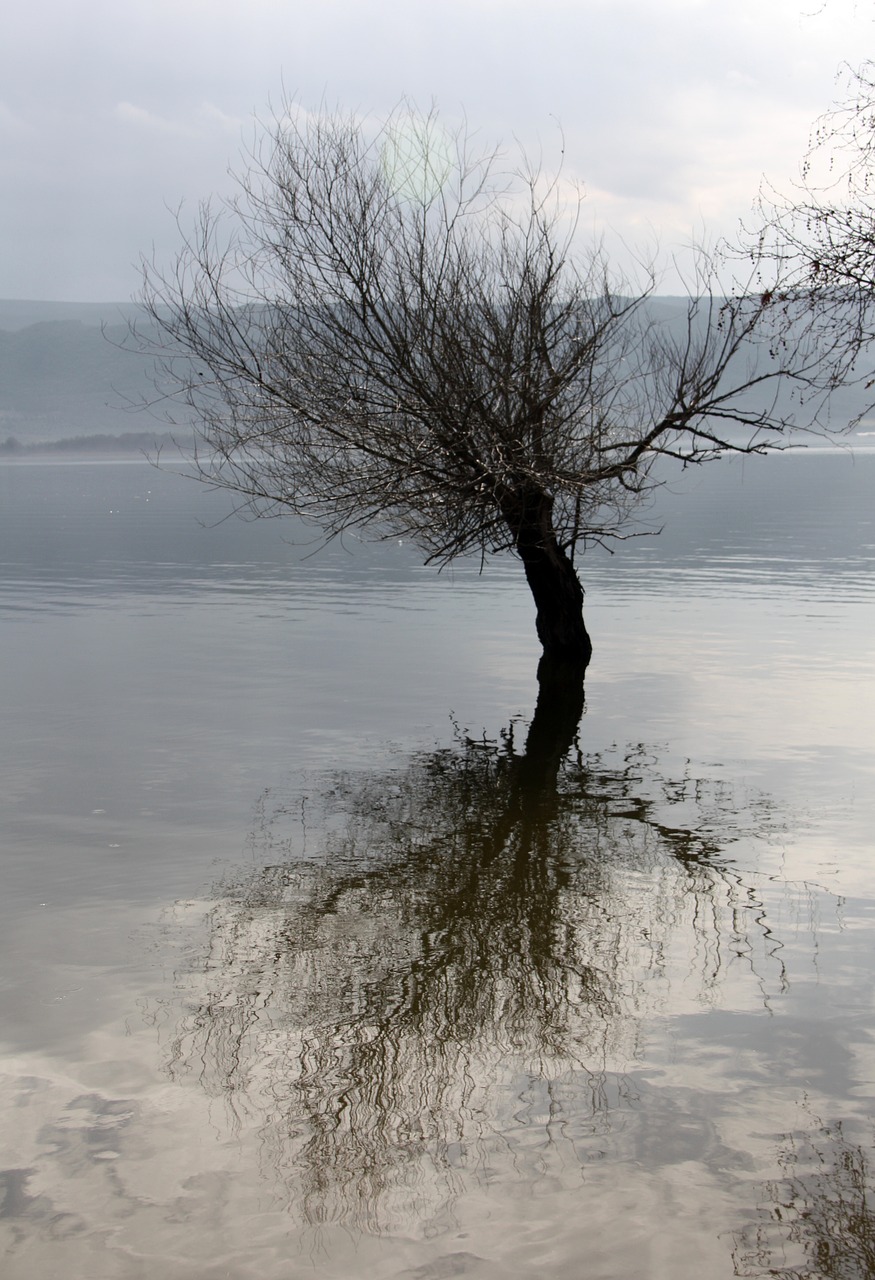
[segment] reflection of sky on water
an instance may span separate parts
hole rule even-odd
[[[759,1228],[773,1251],[784,1244],[771,1216],[788,1152],[812,1127],[800,1107],[861,1148],[872,1100],[872,624],[872,456],[771,459],[695,475],[690,493],[664,496],[666,533],[587,562],[588,610],[596,647],[576,756],[533,796],[518,781],[537,658],[529,600],[512,567],[435,576],[405,546],[336,548],[302,563],[278,524],[198,526],[190,511],[222,500],[145,467],[0,467],[0,505],[4,814],[2,925],[4,1208],[11,1278],[65,1274],[194,1277],[383,1276],[578,1276],[583,1256],[593,1276],[731,1276]],[[464,739],[512,725],[516,764],[498,745],[465,763]],[[386,1237],[348,1235],[355,1218],[393,1228]],[[823,1188],[800,1182],[791,1194],[824,1204]]]
[[[319,532],[294,519],[254,521],[224,518],[235,506],[233,495],[211,492],[178,474],[180,465],[160,472],[141,463],[97,465],[19,464],[0,464],[2,603],[40,608],[85,605],[105,591],[144,593],[157,586],[162,596],[198,594],[209,589],[246,593],[292,585],[314,597],[297,603],[313,607],[384,584],[435,582],[434,570],[422,570],[420,554],[410,545],[368,543],[352,535],[320,551]],[[641,510],[636,529],[662,532],[616,544],[613,557],[595,548],[584,558],[583,579],[593,586],[608,581],[613,595],[676,590],[680,578],[694,594],[717,595],[727,582],[751,593],[773,593],[775,587],[805,588],[821,601],[868,593],[875,556],[875,515],[869,498],[875,473],[875,452],[815,451],[731,460],[666,476],[666,483]],[[472,559],[445,575],[464,588],[479,579],[479,564]]]
[[[678,1129],[672,1094],[648,1106],[645,1132],[630,1115],[652,1091],[644,1026],[662,1017],[721,1007],[762,1015],[789,991],[791,948],[774,930],[757,876],[746,880],[734,870],[731,845],[769,840],[782,821],[767,798],[700,775],[664,778],[651,754],[638,747],[609,760],[582,757],[547,770],[527,751],[467,740],[382,774],[335,778],[293,804],[265,796],[252,854],[257,869],[224,887],[207,917],[207,937],[185,980],[186,1015],[170,1052],[170,1073],[188,1076],[259,1130],[300,1217],[389,1230],[443,1210],[485,1169],[541,1180],[552,1163],[582,1166],[613,1148],[658,1170],[703,1155],[701,1131],[691,1113]],[[836,908],[813,886],[788,890],[795,915],[817,895]],[[722,1145],[711,1122],[705,1146]],[[726,1150],[723,1164],[741,1159]]]
[[[175,994],[142,972],[137,1018],[109,972],[92,981],[69,965],[61,998],[101,1007],[102,1025],[56,1045],[55,1065],[37,1050],[7,1064],[16,1087],[7,1095],[16,1159],[6,1176],[18,1231],[29,1244],[13,1260],[35,1266],[61,1237],[67,1249],[91,1248],[100,1223],[109,1233],[107,1264],[131,1252],[147,1266],[172,1252],[180,1275],[196,1275],[193,1243],[179,1255],[178,1232],[185,1232],[232,1274],[282,1275],[290,1231],[296,1247],[330,1246],[323,1273],[336,1275],[331,1259],[355,1226],[405,1243],[390,1256],[422,1264],[437,1242],[468,1240],[465,1273],[481,1274],[485,1254],[507,1274],[533,1275],[546,1249],[559,1275],[576,1274],[583,1211],[604,1224],[623,1218],[619,1239],[608,1229],[586,1247],[603,1264],[650,1259],[654,1274],[688,1275],[688,1251],[725,1263],[731,1251],[719,1238],[737,1181],[751,1170],[750,1123],[762,1132],[792,1110],[800,1071],[810,1092],[813,1058],[798,1045],[799,1015],[778,1019],[840,908],[820,887],[737,873],[738,854],[779,844],[788,818],[760,791],[703,775],[665,776],[655,755],[641,747],[549,765],[518,743],[470,743],[414,755],[386,770],[303,779],[284,794],[263,794],[255,808],[247,864],[209,902],[179,902],[160,927],[138,935],[174,974]],[[819,1043],[832,1098],[849,1091],[841,1050]],[[244,1222],[260,1243],[247,1261],[229,1223]],[[654,1250],[654,1224],[677,1212],[672,1241]],[[128,1034],[113,1041],[112,1018],[123,1019]]]
[[[736,1234],[734,1256],[737,1274],[782,1276],[790,1280],[821,1276],[846,1280],[866,1280],[875,1273],[875,1213],[872,1206],[875,1150],[872,1125],[825,1124],[807,1108],[801,1108],[797,1132],[785,1135],[779,1150],[779,1175],[761,1185],[757,1210]]]

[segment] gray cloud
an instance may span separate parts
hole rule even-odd
[[[244,8],[231,0],[137,0],[125,5],[92,0],[81,6],[39,0],[18,10],[0,53],[0,150],[5,188],[0,219],[0,296],[99,299],[128,297],[137,284],[136,260],[142,251],[169,257],[178,237],[167,209],[228,188],[227,167],[237,164],[255,112],[266,114],[285,89],[310,107],[324,100],[362,111],[387,111],[405,93],[426,104],[434,97],[452,118],[463,112],[485,138],[517,137],[552,164],[559,152],[558,120],[564,129],[566,172],[583,180],[591,194],[594,222],[612,221],[626,237],[646,223],[670,238],[704,220],[719,233],[748,209],[763,170],[781,184],[794,174],[811,122],[829,103],[837,63],[865,51],[873,26],[851,0],[832,0],[823,12],[805,15],[798,0],[736,0],[731,7],[717,0],[526,0],[449,0],[431,7],[393,0],[325,0],[317,7],[298,0],[254,0]]]

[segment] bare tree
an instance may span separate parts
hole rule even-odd
[[[215,211],[206,205],[173,270],[146,265],[143,301],[160,330],[164,372],[195,416],[201,442],[193,460],[199,478],[235,491],[260,515],[292,510],[334,536],[353,526],[411,539],[438,565],[466,553],[514,552],[522,563],[537,608],[537,631],[547,659],[583,670],[591,654],[574,554],[587,544],[624,534],[636,501],[656,483],[653,466],[660,456],[697,464],[727,451],[758,452],[798,420],[799,405],[777,395],[787,381],[808,394],[826,386],[824,355],[803,331],[759,341],[771,314],[771,294],[714,297],[711,265],[702,257],[691,299],[661,319],[650,273],[637,288],[611,270],[601,247],[579,247],[580,194],[564,200],[560,179],[548,182],[530,165],[509,173],[498,152],[476,153],[463,131],[451,137],[433,114],[418,120],[404,108],[370,135],[356,119],[337,114],[312,117],[288,106],[252,155],[236,199]]]
[[[875,338],[875,63],[869,62],[856,71],[848,66],[842,70],[843,98],[815,124],[800,181],[788,196],[767,186],[758,201],[759,227],[748,239],[748,251],[759,267],[762,282],[777,277],[783,284],[774,291],[792,299],[793,307],[807,306],[813,323],[830,336],[835,376],[847,379],[871,377],[872,362],[868,349]]]

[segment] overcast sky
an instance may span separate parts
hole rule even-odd
[[[657,236],[664,251],[695,236],[727,234],[750,209],[763,173],[786,189],[798,172],[811,124],[834,98],[838,65],[875,54],[875,18],[870,4],[849,0],[430,0],[64,0],[21,0],[4,19],[0,85],[3,198],[0,210],[0,298],[104,301],[128,299],[137,289],[140,252],[170,258],[178,237],[169,208],[226,190],[257,113],[264,116],[285,89],[310,109],[324,99],[367,114],[389,111],[404,94],[427,106],[433,99],[451,122],[464,111],[471,126],[494,141],[516,137],[551,163],[559,149],[558,121],[565,134],[565,169],[586,184],[589,226],[610,226],[630,243]]]

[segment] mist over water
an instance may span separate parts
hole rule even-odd
[[[875,453],[808,452],[713,465],[671,478],[641,522],[663,533],[588,553],[580,567],[595,650],[578,731],[538,713],[533,609],[518,565],[465,563],[437,575],[405,544],[319,544],[296,522],[226,520],[231,500],[143,463],[0,465],[0,601],[4,803],[0,906],[3,1170],[0,1230],[4,1276],[215,1277],[672,1277],[871,1275],[874,1233],[866,1202],[872,1183],[875,758]]]

